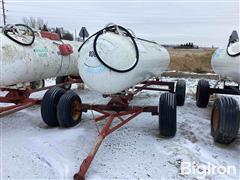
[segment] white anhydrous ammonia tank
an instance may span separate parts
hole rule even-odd
[[[224,48],[220,48],[216,50],[212,57],[211,63],[214,71],[216,73],[222,77],[237,82],[239,85],[240,83],[240,55],[232,55],[231,57],[231,54],[239,54],[240,50],[240,43],[239,41],[232,44],[230,44],[230,46]]]
[[[81,48],[79,54],[79,58],[78,65],[79,73],[81,77],[84,82],[89,88],[97,91],[103,94],[112,94],[120,92],[129,88],[152,77],[157,77],[164,71],[168,68],[170,61],[169,53],[165,48],[156,43],[136,38],[134,38],[135,43],[134,45],[133,39],[128,36],[114,32],[107,31],[99,35],[94,36],[87,40],[85,44]],[[93,49],[95,44],[95,50]]]
[[[2,33],[0,33],[0,41],[1,45],[0,50],[0,86],[6,86],[25,82],[29,82],[48,78],[73,74],[78,74],[78,70],[77,65],[78,56],[77,49],[79,48],[80,44],[76,42],[68,41],[54,41],[46,38],[36,37],[34,43],[29,46],[23,46],[13,41],[7,37]],[[67,56],[62,56],[59,52],[58,45],[64,43],[70,44],[73,48],[73,53]]]

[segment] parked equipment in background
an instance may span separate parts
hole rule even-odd
[[[211,89],[209,82],[205,80],[201,80],[198,82],[196,96],[196,102],[197,106],[203,108],[208,105],[210,95],[215,94],[219,94],[240,95],[239,85],[240,83],[240,44],[238,36],[236,31],[233,32],[229,39],[229,42],[226,48],[220,48],[216,50],[212,57],[211,61],[214,72],[218,74],[224,82],[223,88],[217,88],[220,81],[217,82],[215,86]],[[211,133],[215,141],[220,143],[227,144],[232,143],[237,136],[240,124],[240,109],[238,103],[234,98],[230,97],[220,97],[215,100],[212,111],[211,120]],[[225,80],[229,80],[238,84],[236,85],[227,85]]]
[[[87,157],[82,163],[79,172],[74,175],[74,179],[84,179],[86,173],[93,159],[105,137],[118,129],[143,112],[148,112],[153,115],[157,115],[159,120],[159,130],[161,135],[167,137],[173,137],[176,132],[177,121],[176,114],[176,105],[184,105],[185,97],[186,83],[182,80],[176,82],[164,82],[159,80],[159,75],[165,70],[167,70],[170,60],[169,55],[166,49],[155,42],[138,38],[131,32],[123,27],[116,25],[110,25],[99,31],[91,36],[83,43],[79,49],[78,70],[83,82],[91,89],[99,92],[105,96],[111,97],[111,100],[106,104],[84,104],[76,93],[72,91],[65,92],[63,88],[53,88],[47,91],[42,100],[41,111],[43,121],[50,126],[71,127],[75,126],[81,121],[82,113],[89,111],[95,111],[103,115],[95,118],[95,123],[107,119],[99,133],[96,143]],[[143,90],[154,91],[167,91],[160,96],[158,105],[146,106],[139,106],[129,105],[129,103],[137,94]]]
[[[62,81],[58,81],[58,85],[53,85],[56,86],[63,86],[67,89],[70,89],[72,83],[76,83],[81,82],[80,78],[72,75],[78,75],[77,60],[78,60],[77,47],[79,47],[79,43],[70,41],[62,41],[56,33],[48,32],[34,32],[31,28],[26,25],[21,24],[9,25],[2,28],[0,34],[1,45],[0,52],[1,56],[0,61],[1,66],[0,71],[1,76],[0,81],[0,91],[6,91],[7,94],[0,97],[0,102],[9,106],[0,107],[0,118],[9,114],[34,105],[41,101],[37,99],[30,98],[30,95],[35,92],[45,90],[50,88],[54,86],[44,87],[44,79],[58,76],[59,77],[71,77]]]
[[[25,25],[21,25],[17,24],[17,25],[8,26],[4,27],[0,35],[2,46],[0,50],[1,56],[0,63],[1,61],[1,73],[0,86],[7,86],[19,83],[20,82],[31,82],[53,77],[71,75],[78,75],[78,69],[76,65],[78,58],[77,49],[79,46],[78,42],[58,40],[50,40],[44,37],[44,38],[33,32],[31,28]]]

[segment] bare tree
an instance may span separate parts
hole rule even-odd
[[[25,24],[35,29],[39,29],[43,28],[44,23],[46,26],[47,24],[47,22],[43,22],[45,21],[43,19],[39,17],[35,18],[36,17],[31,17],[27,18],[29,17],[24,17],[22,20],[24,24]]]
[[[25,18],[22,18],[23,23],[27,25],[29,24],[29,19],[27,17],[23,17]]]
[[[38,27],[38,28],[42,28],[44,24],[45,24],[43,19],[39,17],[36,19],[36,23]]]

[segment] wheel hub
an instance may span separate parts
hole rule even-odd
[[[80,118],[81,114],[81,103],[77,100],[75,100],[72,104],[71,111],[71,115],[73,119],[74,120],[76,121]]]
[[[217,108],[216,107],[213,111],[212,124],[212,125],[215,131],[218,127],[219,121],[220,115],[219,117],[219,112]]]

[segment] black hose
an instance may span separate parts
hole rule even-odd
[[[31,42],[27,43],[20,42],[20,41],[14,38],[7,33],[12,32],[12,30],[10,29],[6,29],[3,31],[6,36],[13,41],[19,44],[24,46],[28,46],[32,45],[35,39],[35,35],[33,29],[28,26],[24,24],[16,24],[13,26],[21,26],[26,27],[29,31],[30,29],[30,31],[32,34],[32,38]]]
[[[97,32],[91,36],[82,44],[78,50],[79,52],[83,46],[88,40],[94,36],[95,36],[93,44],[93,49],[96,56],[99,61],[105,66],[111,70],[119,73],[123,73],[128,72],[135,68],[138,63],[139,59],[139,52],[138,47],[134,38],[130,32],[126,29],[124,27],[120,26],[113,25],[105,28]],[[134,45],[136,53],[136,60],[134,64],[130,67],[126,69],[120,70],[112,67],[105,63],[104,60],[102,60],[97,51],[97,41],[100,35],[101,36],[103,33],[108,32],[114,32],[118,29],[117,28],[123,32],[124,34],[125,35],[131,39]]]
[[[227,46],[227,50],[226,50],[228,55],[232,57],[236,57],[240,55],[240,52],[239,52],[235,54],[230,54],[228,50],[229,47],[231,43],[230,40]]]
[[[123,73],[128,72],[135,68],[135,67],[138,63],[139,59],[139,52],[136,42],[134,38],[128,30],[120,26],[118,26],[119,30],[123,30],[121,31],[127,34],[124,34],[129,37],[132,41],[134,45],[136,54],[136,60],[134,64],[130,67],[126,69],[122,70],[117,69],[110,66],[103,61],[105,60],[102,60],[97,51],[97,41],[100,35],[102,35],[104,32],[109,30],[110,31],[115,29],[111,29],[116,27],[114,26],[110,26],[108,27],[104,30],[101,31],[96,35],[94,40],[93,45],[94,52],[99,61],[105,66],[111,70],[116,72]]]

